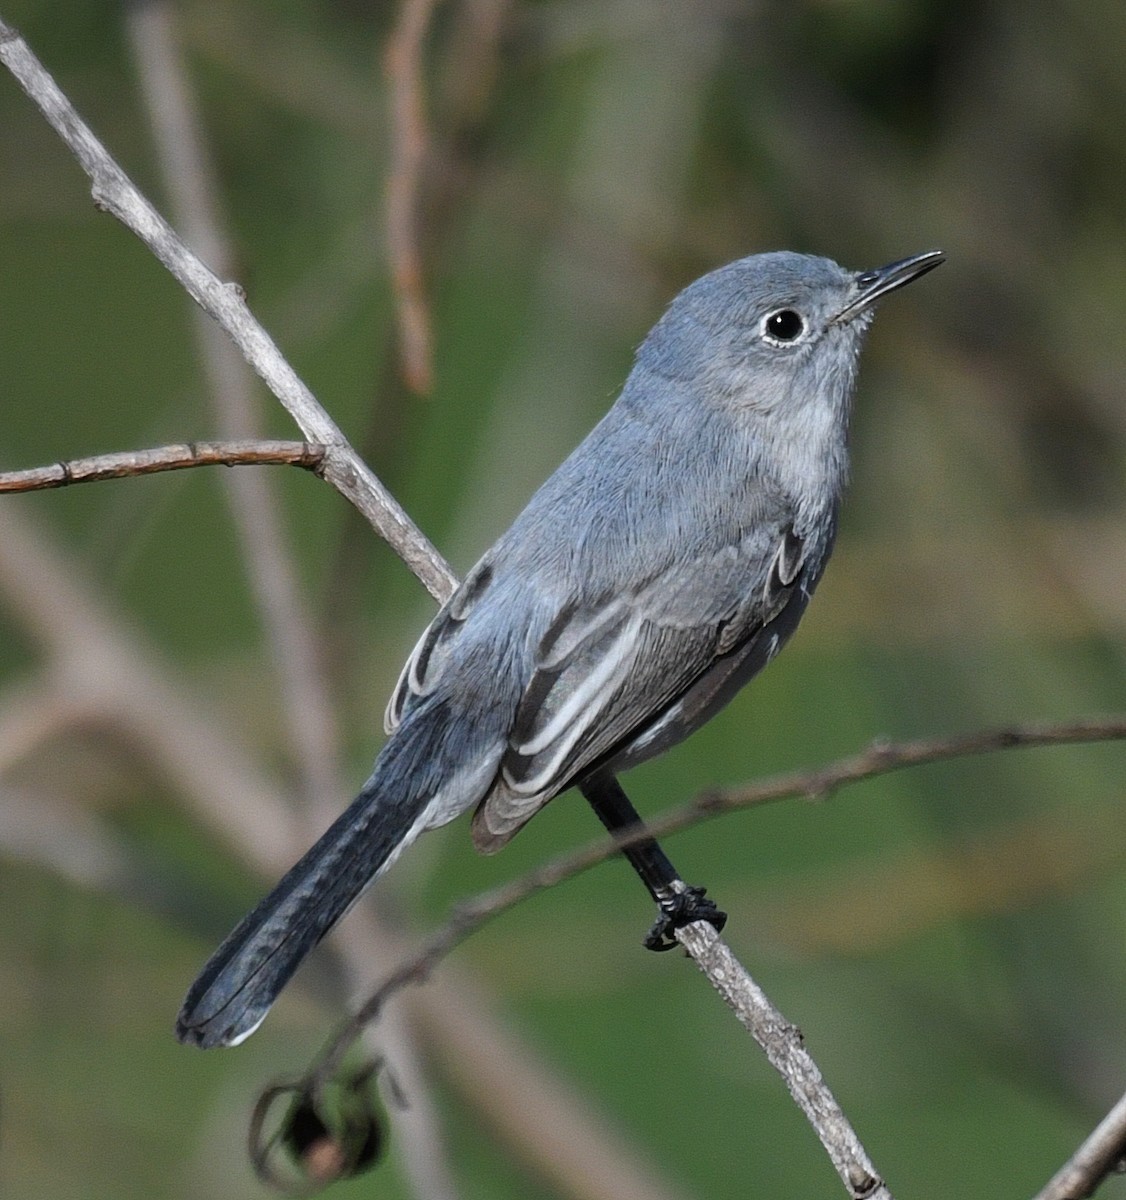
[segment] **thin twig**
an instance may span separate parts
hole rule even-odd
[[[332,1038],[307,1075],[313,1086],[323,1086],[334,1074],[368,1022],[376,1020],[390,997],[407,985],[423,983],[447,955],[487,922],[532,896],[612,858],[625,846],[648,836],[671,834],[722,813],[794,797],[826,798],[840,787],[907,767],[1006,750],[1126,739],[1126,716],[1116,715],[1065,722],[1021,725],[894,744],[879,741],[857,754],[812,771],[791,773],[750,787],[703,793],[692,802],[653,821],[633,835],[601,839],[457,905],[448,920],[413,955],[392,972]],[[689,948],[701,970],[727,1000],[732,970],[746,976],[724,944],[694,933]],[[871,1164],[859,1157],[849,1137],[835,1144],[830,1156],[846,1184],[858,1195],[887,1195],[863,1187],[883,1187]],[[754,999],[744,1010],[762,1017],[738,1015],[745,1025],[752,1019],[765,1031],[759,1041],[765,1051],[772,1042],[775,1015],[766,1020],[766,1000],[749,976],[738,979],[738,989]],[[778,1050],[780,1068],[792,1093],[818,1096],[808,1065]],[[828,1129],[839,1128],[836,1103],[827,1091],[816,1103]],[[866,1171],[875,1183],[863,1182]],[[696,925],[688,928],[706,930],[710,926]],[[788,1063],[798,1074],[786,1073]]]
[[[432,386],[432,342],[430,317],[424,287],[422,257],[419,241],[422,176],[428,141],[422,62],[423,44],[437,0],[404,0],[385,50],[385,69],[390,84],[392,125],[392,159],[387,188],[387,236],[404,378],[412,392],[427,394]]]
[[[457,580],[448,564],[373,474],[286,360],[247,306],[244,292],[237,284],[221,282],[187,247],[113,160],[18,33],[0,18],[0,62],[4,63],[69,148],[91,180],[95,203],[133,230],[205,311],[223,326],[255,370],[290,413],[309,441],[326,447],[322,476],[354,504],[439,602],[447,599]]]
[[[1029,722],[947,736],[893,743],[877,738],[864,751],[814,770],[796,771],[742,787],[701,792],[690,803],[653,820],[648,827],[655,837],[677,832],[714,816],[796,796],[818,801],[829,798],[840,786],[908,768],[1013,749],[1126,740],[1126,713],[1076,718],[1070,721]],[[606,857],[613,852],[604,846]]]
[[[1114,1106],[1068,1161],[1036,1196],[1033,1200],[1082,1200],[1093,1195],[1100,1184],[1111,1174],[1126,1172],[1126,1094]]]
[[[68,486],[73,484],[136,476],[208,465],[293,465],[318,473],[324,458],[324,447],[306,442],[247,439],[228,441],[200,441],[133,451],[122,451],[62,461],[44,466],[0,473],[0,493],[24,492]]]
[[[828,799],[840,787],[911,767],[1013,749],[1126,740],[1126,715],[1119,714],[1057,723],[1030,723],[933,739],[923,739],[895,744],[879,740],[858,753],[816,769],[791,773],[745,787],[702,792],[686,805],[646,821],[646,828],[633,834],[602,838],[551,860],[520,877],[460,903],[448,922],[418,954],[423,979],[442,956],[485,922],[534,895],[615,857],[621,849],[647,837],[665,837],[725,813],[792,798]]]
[[[711,926],[697,923],[676,932],[679,941],[766,1054],[817,1135],[853,1200],[892,1200],[891,1193],[882,1180],[811,1056],[804,1048],[800,1032],[778,1012]],[[479,907],[472,904],[460,906],[451,920],[430,939],[424,948],[388,977],[341,1029],[298,1085],[318,1098],[338,1075],[348,1050],[367,1025],[378,1018],[386,1003],[406,985],[424,982],[442,959],[480,924],[489,902]],[[252,1154],[262,1150],[252,1146]]]
[[[676,931],[676,937],[761,1048],[772,1066],[780,1073],[792,1097],[813,1128],[850,1195],[858,1200],[891,1200],[891,1195],[809,1053],[805,1049],[800,1030],[782,1017],[709,923],[698,922]]]

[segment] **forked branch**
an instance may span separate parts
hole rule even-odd
[[[352,502],[439,601],[448,597],[457,581],[450,567],[359,456],[250,311],[242,287],[221,281],[192,253],[107,152],[18,33],[0,18],[0,62],[4,63],[74,155],[91,180],[94,202],[134,232],[196,301],[229,334],[252,367],[295,420],[308,441],[325,447],[321,476]]]

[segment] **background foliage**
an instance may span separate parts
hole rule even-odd
[[[1121,395],[1126,355],[1126,8],[1111,1],[796,0],[794,4],[452,0],[439,6],[426,49],[432,134],[422,226],[436,343],[434,392],[420,400],[400,383],[383,219],[391,121],[380,59],[396,7],[343,0],[184,0],[179,21],[252,306],[317,395],[453,564],[463,571],[608,404],[638,342],[672,293],[702,271],[748,252],[781,246],[827,254],[859,269],[939,245],[950,263],[882,310],[869,341],[854,429],[854,477],[835,560],[794,645],[723,717],[670,756],[633,774],[631,794],[652,813],[711,785],[828,760],[868,741],[1126,707],[1126,406]],[[806,1038],[892,1188],[907,1196],[1020,1197],[1042,1184],[1126,1081],[1126,855],[1121,746],[1003,756],[900,774],[855,788],[826,805],[787,804],[731,817],[677,838],[671,857],[729,909],[731,944]],[[263,885],[113,720],[51,721],[0,748],[0,1179],[13,1197],[258,1196],[241,1148],[247,1108],[262,1080],[299,1067],[342,1007],[299,988],[243,1050],[205,1056],[176,1046],[169,1029],[183,989],[206,953]],[[639,950],[648,905],[625,868],[612,863],[524,906],[458,952],[513,1027],[652,1161],[674,1195],[831,1194],[836,1186],[817,1144],[756,1052],[686,963]],[[0,78],[0,345],[5,467],[213,434],[182,293],[139,245],[93,207],[77,167],[8,77]],[[198,699],[285,784],[294,777],[270,664],[216,471],[3,498],[0,529],[24,521],[161,659],[169,679]],[[319,625],[355,783],[378,747],[378,714],[430,601],[330,490],[297,472],[273,479]],[[9,0],[3,7],[120,162],[160,205],[159,177],[119,6],[95,0]],[[406,929],[423,930],[455,900],[595,833],[582,804],[556,803],[498,860],[475,859],[463,823],[428,838],[380,889]],[[472,1093],[423,1033],[453,1172],[467,1198],[558,1194],[479,1114]],[[41,629],[10,601],[16,567],[0,555],[0,718],[13,712],[45,670]],[[340,1195],[409,1195],[398,1155]],[[291,437],[285,416],[265,402],[267,428]]]

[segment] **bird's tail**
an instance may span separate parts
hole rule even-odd
[[[204,1048],[238,1044],[256,1030],[299,964],[419,830],[421,817],[435,793],[435,759],[443,759],[440,744],[446,722],[431,711],[417,728],[408,730],[406,722],[384,749],[365,788],[319,840],[220,945],[189,990],[175,1024],[178,1040]]]

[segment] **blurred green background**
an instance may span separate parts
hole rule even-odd
[[[1126,708],[1126,71],[1126,7],[1114,0],[817,0],[790,4],[453,0],[437,5],[423,45],[430,138],[418,214],[435,343],[433,392],[418,398],[401,382],[385,225],[392,117],[383,59],[399,5],[340,0],[187,0],[172,11],[237,258],[228,273],[321,401],[458,571],[466,568],[604,409],[627,372],[633,349],[674,292],[704,270],[756,250],[790,247],[865,268],[938,245],[950,262],[882,310],[867,347],[853,434],[854,475],[835,559],[798,637],[777,663],[703,733],[627,782],[642,811],[656,813],[707,787],[823,763],[869,742]],[[253,834],[234,837],[222,814],[269,820],[231,780],[244,768],[287,813],[309,792],[219,469],[2,499],[0,542],[0,1188],[13,1198],[259,1196],[242,1144],[257,1088],[302,1066],[346,1006],[322,956],[243,1049],[204,1055],[177,1046],[170,1029],[182,992],[206,954],[267,883]],[[808,1043],[893,1191],[907,1197],[1013,1197],[1035,1193],[1121,1091],[1126,1080],[1126,749],[1111,745],[1014,753],[900,773],[813,805],[794,802],[727,817],[674,839],[670,856],[730,911],[729,941]],[[340,1196],[434,1196],[417,1163],[440,1164],[460,1197],[626,1196],[620,1188],[561,1177],[517,1126],[554,1090],[588,1112],[674,1197],[835,1196],[840,1186],[778,1079],[688,962],[640,950],[649,905],[625,867],[613,862],[532,901],[472,939],[432,987],[467,988],[532,1074],[485,1081],[468,1055],[488,1039],[410,1010],[401,1040],[424,1082],[423,1133],[396,1132],[389,1160]],[[0,468],[218,434],[184,296],[146,250],[91,203],[85,177],[6,72],[0,75]],[[271,469],[267,479],[311,614],[335,721],[340,806],[378,749],[381,706],[432,602],[332,490],[300,472]],[[1,5],[100,137],[158,206],[168,207],[125,6],[90,0],[7,0]],[[499,859],[476,859],[463,821],[428,838],[377,888],[384,921],[419,935],[452,903],[596,835],[584,804],[555,803]],[[141,703],[115,672],[132,654],[162,689]],[[180,727],[181,703],[217,735],[213,760]],[[279,406],[259,396],[263,430],[295,436]],[[371,984],[396,960],[373,952],[357,982]],[[595,1152],[576,1135],[562,1154],[580,1166]]]

